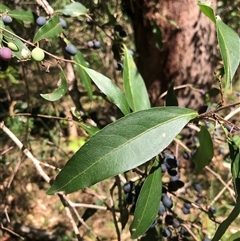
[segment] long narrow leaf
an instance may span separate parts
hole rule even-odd
[[[85,143],[67,163],[59,174],[51,187],[48,191],[48,195],[60,191],[70,193],[92,185],[103,180],[141,165],[155,156],[170,144],[174,138],[189,121],[197,116],[196,112],[190,109],[175,107],[158,107],[135,112],[128,115],[107,126],[91,137],[89,141]]]
[[[125,115],[130,113],[129,105],[128,104],[125,96],[121,90],[108,78],[100,73],[94,70],[82,66],[82,67],[86,72],[92,80],[103,93],[107,96],[109,100],[117,106],[122,112]]]
[[[89,99],[92,100],[93,96],[92,89],[92,84],[91,80],[89,76],[80,65],[84,66],[85,68],[87,65],[87,64],[81,52],[79,51],[77,51],[77,53],[73,58],[75,62],[76,60],[76,69],[79,75],[80,79],[80,80],[83,86],[87,91]]]
[[[142,187],[136,204],[136,208],[134,214],[134,218],[130,228],[132,234],[131,237],[133,239],[139,238],[138,237],[146,232],[156,218],[157,213],[159,208],[160,198],[161,200],[162,181],[161,178],[162,174],[161,169],[159,166],[159,162],[156,157],[156,159],[153,166]]]
[[[239,65],[240,59],[240,39],[237,33],[235,32],[218,18],[216,20],[217,32],[217,36],[221,54],[223,60],[226,82],[225,89],[227,89],[230,85],[236,71]]]
[[[124,87],[126,98],[130,107],[133,111],[136,111],[150,108],[150,102],[147,90],[144,81],[142,77],[138,71],[133,59],[133,58],[126,46],[124,44],[124,67],[123,71]]]

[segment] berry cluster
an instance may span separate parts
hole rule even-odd
[[[198,208],[208,214],[209,218],[214,219],[214,214],[216,213],[216,209],[213,205],[207,210],[203,209],[201,206],[203,195],[203,189],[201,185],[196,182],[192,184],[193,192],[194,197],[198,196],[195,201],[188,201],[186,197],[182,198],[175,198],[177,192],[180,188],[183,192],[184,182],[180,180],[179,165],[179,160],[173,154],[170,150],[166,149],[160,155],[160,167],[166,178],[170,181],[163,183],[161,200],[159,205],[158,214],[157,218],[153,222],[150,228],[155,228],[159,223],[161,227],[160,231],[162,236],[170,240],[191,240],[191,232],[189,228],[186,224],[184,216],[193,213],[194,208],[200,207]],[[126,196],[126,204],[132,205],[131,211],[134,211],[135,206],[139,192],[141,187],[139,184],[135,185],[135,182],[129,181],[124,184],[123,189]],[[206,236],[201,240],[206,241],[211,241]],[[180,204],[176,202],[176,205],[175,202],[177,200],[183,201]]]

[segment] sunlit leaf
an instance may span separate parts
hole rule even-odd
[[[142,77],[138,71],[133,59],[133,58],[126,46],[124,44],[124,67],[123,71],[124,87],[126,98],[130,107],[133,111],[136,111],[150,108],[150,103],[148,94],[144,81]]]
[[[86,15],[84,14],[88,13],[88,9],[85,6],[78,2],[73,2],[73,3],[66,5],[65,5],[63,9],[56,11],[59,12],[60,12],[67,16],[76,17],[82,15]]]
[[[52,186],[48,191],[48,195],[60,191],[70,193],[92,185],[103,180],[134,168],[146,162],[155,156],[170,144],[174,138],[190,120],[198,116],[195,111],[188,109],[176,107],[157,107],[132,113],[108,125],[93,136],[77,151],[67,163],[58,175]]]
[[[200,131],[197,135],[199,142],[200,145],[195,152],[192,158],[195,164],[195,168],[197,173],[198,173],[207,165],[208,165],[212,158],[214,154],[213,144],[212,139],[209,132],[205,126],[201,126],[201,130]]]
[[[198,2],[198,4],[200,8],[201,11],[211,20],[215,23],[216,23],[216,20],[213,8],[212,8],[208,2]]]
[[[12,10],[8,12],[8,14],[9,16],[18,20],[29,22],[34,22],[34,17],[32,12],[31,11],[17,10]]]
[[[56,37],[58,37],[62,31],[62,27],[58,16],[54,16],[50,19],[40,28],[39,29],[35,35],[33,41],[35,43],[43,39],[48,39]]]
[[[61,67],[59,67],[61,71],[61,79],[59,84],[57,88],[58,89],[55,89],[52,93],[46,94],[40,94],[43,98],[49,101],[54,101],[58,100],[64,96],[67,90],[67,82],[64,71],[63,71]]]
[[[218,18],[216,20],[217,32],[217,36],[221,54],[224,66],[225,77],[226,81],[225,89],[227,89],[230,85],[236,71],[239,65],[240,59],[240,39],[237,33],[235,32]]]
[[[159,207],[159,205],[161,197],[162,183],[161,174],[162,174],[161,169],[159,166],[159,161],[156,159],[153,166],[142,187],[139,196],[137,200],[136,207],[134,214],[134,218],[132,223],[130,227],[131,234],[131,238],[134,239],[138,238],[138,237],[146,232],[156,218]]]
[[[77,53],[74,57],[73,55],[73,60],[77,63],[75,67],[79,75],[80,80],[83,86],[87,91],[89,99],[92,100],[93,96],[92,89],[92,83],[90,78],[88,74],[84,70],[80,65],[84,66],[85,67],[87,67],[87,63],[84,58],[81,52],[79,51],[77,51]],[[81,64],[79,65],[77,64]]]
[[[86,72],[92,80],[103,93],[107,96],[109,100],[117,106],[122,112],[125,115],[131,112],[130,111],[130,110],[125,96],[122,91],[118,88],[118,86],[113,83],[110,79],[100,73],[96,71],[82,66]]]

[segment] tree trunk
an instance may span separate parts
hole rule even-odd
[[[156,1],[142,0],[124,0],[124,8],[128,13],[132,20],[135,36],[136,49],[138,54],[137,65],[146,83],[153,105],[162,105],[163,101],[159,97],[163,92],[167,90],[170,84],[174,81],[174,86],[178,86],[186,84],[190,84],[202,91],[197,91],[187,87],[177,91],[180,106],[187,106],[192,108],[196,108],[203,104],[202,94],[203,90],[209,89],[214,77],[215,63],[214,59],[215,33],[215,28],[213,23],[205,16],[201,13],[196,0],[160,0]],[[156,35],[153,31],[154,27],[159,29],[161,34],[162,46],[156,47],[157,40]],[[216,0],[212,3],[215,8]]]

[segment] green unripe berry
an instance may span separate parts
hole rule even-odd
[[[45,56],[44,52],[41,48],[37,47],[33,49],[31,53],[32,58],[36,61],[40,61],[39,62],[43,60]]]
[[[13,51],[17,52],[19,50],[18,46],[14,43],[12,42],[8,42],[8,48],[12,50]]]

